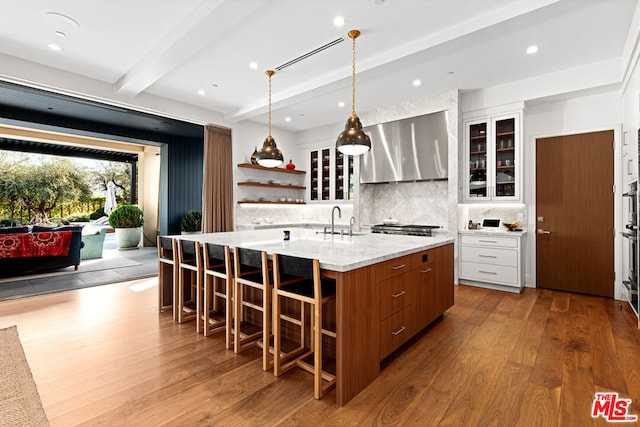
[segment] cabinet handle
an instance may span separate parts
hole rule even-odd
[[[397,335],[403,332],[406,328],[405,326],[401,326],[397,331],[393,331],[392,333],[393,335]]]
[[[630,159],[628,160],[627,161],[627,175],[632,175],[633,171],[632,161],[634,160]]]
[[[497,243],[497,241],[495,240],[487,240],[479,239],[479,242],[488,243]]]
[[[479,270],[479,273],[490,274],[495,275],[499,274],[497,272],[487,271],[485,271]]]
[[[419,271],[422,273],[427,273],[431,271],[432,270],[431,268],[428,268],[423,270]]]
[[[392,294],[393,299],[394,298],[397,298],[405,294],[407,292],[403,290],[401,291],[400,292],[396,294]]]
[[[477,256],[485,258],[497,258],[497,256],[484,255],[480,254]]]
[[[402,265],[393,266],[392,268],[393,270],[397,270],[405,267],[405,264],[400,264]]]

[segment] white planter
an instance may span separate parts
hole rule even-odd
[[[119,250],[137,249],[140,243],[142,234],[142,226],[137,228],[115,228],[115,232]]]

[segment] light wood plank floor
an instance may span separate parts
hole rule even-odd
[[[16,324],[48,417],[53,426],[300,425],[335,425],[568,426],[607,425],[604,419],[592,420],[590,413],[595,391],[615,391],[633,400],[630,413],[640,415],[640,338],[635,317],[626,303],[605,299],[544,290],[525,289],[520,295],[463,286],[456,287],[456,304],[444,317],[386,365],[379,378],[342,409],[335,405],[335,391],[318,401],[312,397],[312,376],[297,369],[278,379],[262,371],[258,349],[238,355],[224,349],[223,336],[205,338],[195,334],[193,324],[176,325],[168,313],[157,313],[157,278],[18,300],[0,302],[0,327]]]

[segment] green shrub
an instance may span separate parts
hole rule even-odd
[[[65,219],[63,219],[63,223],[64,221],[73,222],[89,222],[90,218],[90,214],[86,213],[75,213],[71,215],[70,215]]]
[[[180,226],[181,231],[188,232],[197,232],[201,231],[202,215],[200,211],[190,211],[182,218]]]
[[[48,218],[47,219],[48,223],[52,223],[60,225],[69,225],[70,223],[68,219],[57,217],[50,217]]]
[[[136,228],[143,225],[143,212],[137,205],[121,205],[109,214],[109,223],[112,228]]]
[[[105,216],[104,208],[102,207],[100,207],[90,214],[89,217],[90,220],[96,220]]]

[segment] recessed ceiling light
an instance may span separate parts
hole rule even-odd
[[[338,16],[334,18],[333,22],[334,26],[338,27],[342,27],[343,26],[345,22],[343,17],[339,16]]]
[[[532,45],[527,48],[526,52],[530,55],[534,54],[538,52],[538,46],[534,45]]]
[[[447,75],[454,75],[455,74],[454,71],[449,71],[448,70]]]
[[[413,86],[417,86],[416,87],[421,85],[421,81],[418,79],[417,79],[413,81]]]
[[[66,34],[64,32],[60,31],[56,31],[55,34],[59,37],[66,37]]]
[[[285,117],[285,121],[287,122],[291,122],[292,118],[291,120],[291,117]]]
[[[58,45],[53,43],[49,44],[48,45],[49,49],[53,50],[54,51],[60,51],[61,49],[62,48]]]
[[[60,13],[54,12],[46,12],[45,14],[51,21],[55,22],[56,26],[61,26],[67,29],[74,30],[79,28],[80,24],[76,20],[69,16]]]
[[[338,103],[338,105],[341,109],[342,108],[345,106],[345,103],[341,101]]]
[[[257,70],[258,66],[257,62],[251,62],[249,65],[250,68],[255,70],[256,68]]]
[[[202,96],[205,95],[205,91],[203,90],[199,90],[197,91],[198,95]]]

